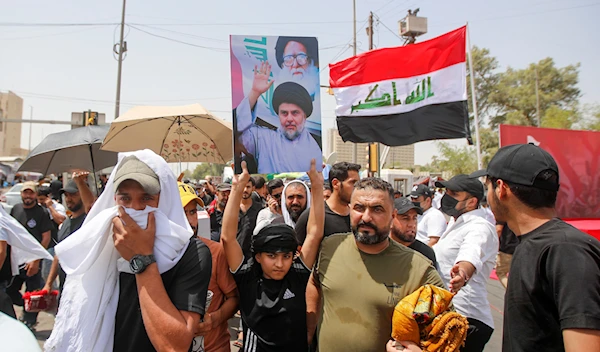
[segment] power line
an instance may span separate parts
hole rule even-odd
[[[128,24],[128,26],[136,30],[147,34],[152,36],[171,41],[190,46],[209,50],[217,52],[229,52],[229,49],[225,48],[211,47],[199,45],[167,37],[146,31],[135,26],[131,24]]]
[[[0,40],[18,40],[31,39],[47,37],[59,36],[63,35],[74,34],[85,32],[102,28],[104,28],[100,26],[95,26],[93,27],[69,31],[56,33],[51,33],[29,36],[11,37],[5,38],[7,37],[0,37]]]
[[[191,37],[209,40],[219,42],[223,42],[228,43],[230,42],[226,40],[207,37],[196,35],[194,34],[177,31],[171,30],[150,25],[140,24],[135,25],[145,27],[152,29],[164,31],[183,35]]]
[[[379,16],[376,15],[378,24],[380,24],[384,27],[391,33],[398,38],[402,40],[404,38],[402,38],[395,32],[391,29],[383,22],[381,20],[379,17]]]
[[[278,26],[283,25],[287,26],[292,25],[326,25],[335,24],[352,23],[352,21],[314,21],[312,22],[249,22],[245,23],[233,22],[228,23],[224,22],[218,23],[210,23],[206,22],[200,23],[141,23],[129,22],[129,24],[136,25],[180,26],[245,26],[276,25]],[[89,23],[38,23],[16,22],[0,22],[0,27],[70,27],[93,26],[109,26],[120,25],[120,22]]]

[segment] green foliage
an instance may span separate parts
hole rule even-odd
[[[223,164],[207,163],[201,163],[196,167],[191,176],[191,178],[198,180],[202,180],[207,176],[218,176],[222,175],[225,167],[225,165]]]
[[[582,129],[596,131],[600,131],[600,104],[589,105],[585,106],[583,110],[582,117],[579,121]]]
[[[448,172],[453,176],[459,174],[468,174],[477,170],[477,160],[475,147],[471,146],[454,147],[445,142],[436,142],[437,146],[441,156],[434,156],[432,162],[426,167],[435,170]]]

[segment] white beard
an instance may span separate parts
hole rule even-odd
[[[299,67],[297,68],[289,68],[284,66],[280,71],[277,80],[279,84],[286,82],[294,82],[299,84],[305,88],[313,100],[317,91],[319,90],[319,69],[311,62],[306,70]],[[301,74],[294,75],[293,72],[301,72]]]

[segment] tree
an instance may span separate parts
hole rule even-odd
[[[217,176],[222,175],[225,167],[226,166],[222,164],[208,163],[202,163],[197,166],[192,174],[192,178],[199,180],[203,179],[207,176]]]
[[[583,109],[582,117],[580,120],[581,128],[587,130],[600,131],[600,104],[594,104],[592,105],[586,105]]]
[[[495,128],[502,123],[518,125],[537,126],[538,124],[536,93],[536,79],[538,83],[540,113],[544,114],[549,111],[552,121],[548,124],[555,125],[572,125],[581,91],[577,88],[579,64],[571,65],[561,68],[556,68],[553,58],[546,58],[535,64],[530,64],[527,68],[519,70],[508,67],[507,71],[500,75],[500,79],[489,97],[489,102],[497,110],[497,114],[491,120],[492,127]],[[540,118],[543,125],[544,116]]]
[[[477,170],[477,164],[476,151],[472,146],[454,147],[445,142],[438,142],[437,145],[440,156],[434,156],[432,162],[426,166],[428,168],[448,172],[453,175],[462,174],[469,174]]]
[[[570,129],[579,121],[579,116],[576,110],[572,109],[563,109],[555,105],[551,105],[544,113],[541,123],[541,127],[550,128]]]
[[[497,59],[491,55],[489,49],[485,48],[481,48],[474,46],[471,52],[471,56],[473,60],[473,64],[475,88],[479,118],[479,127],[483,126],[484,122],[489,116],[494,114],[494,107],[490,100],[491,93],[495,90],[501,76],[497,71],[499,66]],[[474,131],[474,110],[472,105],[471,82],[469,77],[467,81],[468,107],[470,112],[471,126],[472,133]],[[470,67],[471,63],[467,60],[467,74],[470,75]]]

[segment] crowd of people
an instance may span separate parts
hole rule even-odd
[[[49,351],[150,351],[155,350],[230,351],[229,321],[239,312],[241,323],[237,345],[244,351],[421,351],[414,342],[390,340],[394,309],[400,300],[427,284],[453,292],[453,309],[468,320],[467,338],[460,351],[483,351],[495,328],[485,286],[494,266],[506,292],[503,331],[503,351],[600,351],[600,242],[557,218],[554,209],[559,183],[558,167],[550,155],[539,147],[526,144],[501,148],[485,170],[428,185],[416,185],[408,196],[399,195],[388,182],[375,177],[359,178],[360,165],[341,161],[331,167],[326,184],[313,158],[307,181],[253,178],[242,161],[242,172],[227,183],[214,184],[210,178],[198,184],[179,182],[161,157],[147,150],[121,154],[110,178],[103,180],[101,195],[95,196],[86,182],[88,173],[77,173],[54,195],[50,188],[26,181],[21,190],[22,203],[15,206],[9,215],[0,211],[0,308],[3,313],[16,318],[13,305],[24,305],[21,291],[60,290],[60,302],[52,333],[44,348]],[[210,216],[210,236],[198,236],[199,212],[205,208]],[[35,330],[37,313],[24,311],[19,318],[30,330]],[[0,313],[0,324],[7,320]],[[21,347],[29,342],[20,338]],[[3,334],[4,341],[13,337]]]

